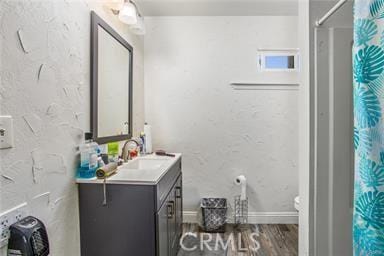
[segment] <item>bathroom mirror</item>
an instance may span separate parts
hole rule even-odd
[[[94,140],[100,144],[129,139],[132,134],[132,71],[133,49],[131,45],[110,26],[92,11],[91,16],[91,51],[92,83],[91,123]]]

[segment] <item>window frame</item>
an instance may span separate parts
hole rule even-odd
[[[299,71],[299,50],[297,49],[259,49],[257,54],[258,70],[262,72],[295,72]],[[291,68],[267,68],[266,65],[266,57],[268,57],[269,56],[293,56],[294,58],[294,68],[290,69]]]

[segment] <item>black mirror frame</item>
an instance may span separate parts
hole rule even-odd
[[[127,140],[132,137],[132,113],[133,99],[132,95],[133,91],[133,47],[108,24],[93,11],[91,13],[91,130],[93,134],[93,138],[97,143],[102,144],[119,141]],[[129,79],[128,90],[129,108],[128,112],[129,116],[128,120],[129,120],[128,134],[103,137],[98,137],[98,27],[100,26],[114,38],[123,46],[130,52],[129,63],[129,68],[128,73]]]

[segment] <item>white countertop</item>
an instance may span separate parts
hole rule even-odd
[[[143,156],[138,157],[132,160],[128,163],[124,163],[123,165],[118,167],[117,173],[106,179],[106,184],[124,184],[147,185],[153,185],[157,184],[160,180],[177,161],[183,155],[177,152],[175,157],[159,156],[154,154]],[[128,168],[128,166],[131,166],[135,161],[139,161],[140,159],[157,160],[162,160],[158,167],[150,169],[143,168],[137,169]],[[76,183],[98,184],[102,184],[105,180],[96,178],[86,179],[77,178]]]

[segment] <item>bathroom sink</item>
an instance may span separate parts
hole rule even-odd
[[[144,170],[148,170],[159,169],[162,165],[168,161],[170,160],[168,159],[155,159],[137,158],[137,159],[130,161],[125,165],[124,164],[123,169],[128,169],[132,170],[133,169]]]
[[[163,158],[152,158],[140,157],[133,160],[131,160],[119,167],[117,173],[109,178],[108,177],[108,181],[112,183],[117,182],[131,182],[147,184],[147,183],[151,184],[156,183],[169,168],[174,163],[175,159]]]
[[[113,184],[137,184],[150,185],[157,184],[159,181],[177,161],[181,158],[181,154],[175,154],[175,157],[159,156],[153,154],[151,155],[141,156],[129,161],[118,167],[117,172],[113,175],[107,178],[106,183]],[[105,180],[95,178],[93,179],[77,179],[77,183],[101,183]]]

